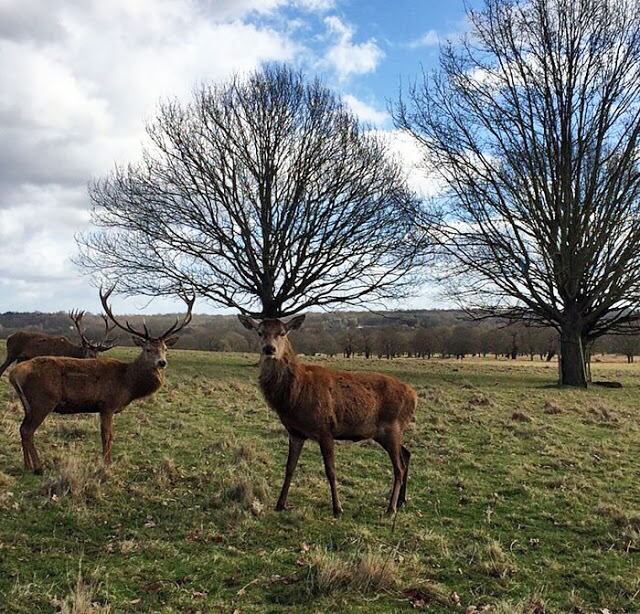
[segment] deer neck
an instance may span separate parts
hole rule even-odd
[[[128,364],[126,378],[130,394],[130,401],[151,395],[159,389],[165,382],[164,371],[142,360],[142,355],[133,362]]]
[[[271,359],[261,358],[259,382],[263,393],[268,403],[277,409],[283,405],[287,399],[289,399],[292,391],[296,386],[297,374],[298,376],[297,368],[299,361],[296,354],[288,340],[286,340],[286,346],[282,357],[278,359]]]
[[[74,358],[84,358],[85,356],[84,349],[82,346],[72,345],[70,352],[70,356]]]

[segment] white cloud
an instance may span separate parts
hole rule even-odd
[[[378,126],[382,125],[391,118],[386,111],[380,111],[371,106],[352,95],[347,94],[343,96],[343,99],[352,111],[360,120]]]
[[[440,44],[440,38],[438,34],[435,30],[431,29],[424,34],[420,37],[408,43],[408,47],[413,48],[418,48],[428,46],[436,46]]]
[[[187,99],[196,83],[223,80],[233,73],[251,71],[265,61],[293,61],[300,50],[285,27],[277,29],[267,17],[292,0],[135,0],[85,0],[71,3],[64,0],[0,0],[0,273],[0,288],[15,287],[15,292],[0,291],[0,310],[32,308],[36,295],[42,299],[41,309],[69,308],[49,302],[53,286],[68,286],[70,295],[80,296],[80,289],[95,293],[69,260],[76,251],[74,234],[86,226],[89,207],[86,182],[109,171],[115,163],[135,160],[139,155],[145,120],[153,117],[159,99],[173,97]],[[304,0],[308,10],[322,10],[321,0]],[[63,290],[55,293],[63,301]]]
[[[338,41],[330,47],[325,57],[325,62],[333,67],[342,81],[353,74],[361,74],[372,72],[377,66],[384,56],[384,52],[380,48],[374,39],[358,44],[353,42],[354,30],[335,16],[328,16],[324,21],[329,31]]]
[[[303,9],[311,11],[324,12],[334,8],[335,6],[335,0],[297,0],[295,4]]]
[[[0,0],[0,310],[64,310],[74,307],[98,311],[97,292],[70,262],[77,249],[73,235],[87,229],[90,204],[86,188],[88,181],[109,171],[115,163],[133,161],[139,156],[145,120],[153,118],[158,101],[162,98],[188,99],[195,83],[226,80],[234,72],[249,72],[265,61],[316,62],[314,43],[328,46],[323,65],[334,69],[341,80],[373,72],[385,55],[374,38],[355,43],[355,30],[339,18],[325,13],[336,6],[338,0],[81,0]],[[379,128],[389,120],[386,112],[370,102],[346,94],[345,101],[359,118]],[[154,301],[146,311],[182,310],[180,302]],[[129,301],[129,313],[146,306],[146,298]],[[411,159],[411,145],[393,144],[394,149]],[[212,305],[200,302],[199,310],[212,311]],[[418,173],[411,170],[410,179],[418,183]],[[123,312],[120,301],[113,300],[117,310]]]
[[[421,197],[426,198],[436,195],[446,187],[440,175],[427,174],[424,163],[424,150],[414,138],[403,132],[396,130],[388,131],[379,129],[375,134],[386,143],[392,156],[399,161],[405,170],[409,186]]]
[[[87,227],[89,220],[89,211],[77,205],[87,200],[85,194],[77,188],[64,188],[53,185],[46,186],[24,186],[10,195],[11,207],[0,209],[0,279],[30,283],[57,282],[70,282],[79,276],[69,260],[69,255],[74,252],[75,245],[73,233]]]

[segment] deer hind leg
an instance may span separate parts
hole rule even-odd
[[[409,463],[411,455],[410,451],[404,446],[401,446],[401,452],[403,463],[404,475],[402,484],[399,495],[397,506],[400,507],[406,502],[406,494],[408,473]]]
[[[328,436],[319,440],[320,446],[325,468],[325,472],[330,485],[332,497],[333,511],[334,517],[338,517],[342,514],[343,510],[339,500],[336,483],[334,453],[334,440]]]
[[[27,413],[24,418],[20,427],[21,440],[23,452],[25,469],[29,470],[33,470],[35,474],[40,475],[43,473],[43,468],[34,443],[34,434],[39,425],[42,423],[47,414],[37,414]]]
[[[114,414],[111,412],[107,413],[101,413],[101,433],[103,457],[105,465],[111,464],[112,460],[113,425],[114,419]]]
[[[278,511],[284,510],[286,506],[287,497],[293,475],[299,459],[305,440],[306,439],[289,434],[289,449],[284,480],[280,494],[275,509]]]
[[[401,436],[395,428],[382,433],[374,439],[378,443],[386,450],[392,463],[394,475],[394,482],[386,514],[393,515],[401,503],[399,503],[400,495],[407,471],[403,457],[402,451]]]
[[[32,470],[37,474],[42,474],[42,464],[38,456],[33,440],[35,431],[51,410],[41,410],[40,403],[33,403],[29,401],[20,384],[16,379],[11,381],[21,401],[24,409],[25,415],[20,427],[21,442],[25,469]]]

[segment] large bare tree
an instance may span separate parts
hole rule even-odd
[[[97,229],[78,238],[80,249],[79,264],[108,282],[117,281],[120,291],[153,295],[173,295],[186,285],[220,305],[232,307],[250,315],[278,317],[333,303],[357,304],[374,299],[398,298],[416,286],[412,271],[416,245],[408,240],[415,198],[406,186],[403,169],[391,158],[384,142],[355,119],[339,98],[318,81],[306,82],[303,76],[285,65],[268,66],[244,78],[237,77],[224,84],[199,87],[188,105],[175,101],[161,103],[156,119],[146,126],[151,145],[144,150],[141,162],[118,168],[88,188],[93,205],[92,220]]]
[[[560,383],[586,386],[585,356],[589,342],[609,331],[628,330],[628,323],[636,320],[640,299],[640,178],[638,138],[640,134],[640,11],[632,0],[486,0],[482,11],[469,11],[470,33],[460,44],[449,43],[441,49],[440,69],[414,85],[393,109],[397,125],[414,136],[422,146],[428,170],[437,175],[445,190],[423,211],[446,262],[448,277],[455,279],[455,293],[466,307],[481,314],[552,325],[561,335]]]

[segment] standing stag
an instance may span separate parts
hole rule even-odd
[[[351,372],[334,370],[319,366],[304,364],[299,360],[288,339],[289,331],[299,329],[306,316],[298,316],[286,323],[278,319],[265,319],[260,322],[240,314],[239,320],[248,329],[256,331],[261,339],[260,386],[267,403],[275,410],[289,434],[289,450],[284,482],[275,510],[284,510],[292,477],[306,438],[319,442],[331,491],[334,517],[343,513],[336,487],[334,460],[334,440],[358,441],[372,438],[387,451],[393,465],[394,483],[386,514],[393,514],[405,501],[410,452],[402,444],[404,430],[413,419],[417,401],[416,392],[411,386],[393,377],[373,372]]]
[[[13,334],[8,337],[6,346],[7,354],[5,361],[0,367],[0,377],[14,361],[21,362],[40,356],[61,356],[77,358],[95,358],[98,353],[110,350],[114,347],[115,338],[109,338],[109,334],[114,330],[116,326],[110,326],[107,319],[103,316],[105,323],[105,332],[104,339],[98,343],[89,340],[86,336],[85,331],[82,326],[84,311],[73,311],[68,313],[73,322],[80,338],[80,345],[75,344],[65,337],[30,331],[20,331]]]
[[[155,392],[163,385],[167,348],[173,346],[178,339],[175,335],[189,323],[195,298],[185,300],[188,310],[181,323],[178,319],[164,334],[152,338],[145,324],[142,332],[135,329],[127,322],[123,325],[116,320],[108,304],[108,300],[114,288],[105,293],[100,292],[102,304],[108,317],[114,325],[131,334],[134,342],[142,350],[136,360],[129,362],[107,358],[98,358],[83,360],[64,357],[38,357],[18,365],[10,373],[9,380],[19,396],[24,408],[25,416],[20,429],[25,468],[32,469],[38,474],[42,473],[42,466],[33,441],[35,431],[50,412],[63,414],[100,413],[103,456],[105,464],[111,463],[114,415],[120,412],[133,401],[147,396]]]

